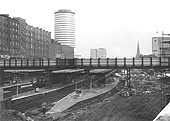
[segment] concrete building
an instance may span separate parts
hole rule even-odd
[[[158,57],[170,57],[170,37],[153,37],[152,40],[152,54],[156,55]]]
[[[90,52],[90,58],[97,59],[97,49],[91,49]]]
[[[74,58],[81,59],[82,58],[81,54],[74,54]]]
[[[69,10],[63,9],[60,10],[54,13],[55,15],[55,22],[54,35],[55,41],[56,41],[61,44],[61,53],[60,57],[63,58],[74,58],[75,39],[75,13]]]
[[[75,13],[69,10],[63,9],[60,10],[54,13],[55,15],[55,26],[54,33],[55,31],[54,35],[55,41],[56,41],[62,45],[66,45],[71,47],[75,47]]]
[[[99,49],[91,49],[90,52],[90,58],[96,59],[99,58],[106,58],[107,54],[106,53],[106,49],[102,48],[97,48]]]
[[[66,45],[61,45],[61,59],[67,58],[70,59],[74,58],[74,48]]]
[[[51,39],[51,42],[49,48],[50,46],[49,53],[49,58],[54,59],[62,57],[61,56],[61,45],[53,39]]]

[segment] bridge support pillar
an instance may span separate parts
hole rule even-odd
[[[2,68],[0,68],[0,87],[3,86],[4,86],[4,69]]]
[[[47,84],[45,84],[47,88],[51,89],[52,88],[52,84],[53,78],[52,71],[50,70],[46,70],[45,79],[45,83]]]
[[[92,82],[91,78],[89,78],[90,69],[85,69],[85,79],[87,79],[88,88],[91,89],[92,89]]]
[[[2,120],[2,116],[3,108],[3,88],[0,88],[0,120]]]
[[[130,81],[130,69],[127,69],[127,85],[126,86],[130,88],[130,84],[131,86]]]

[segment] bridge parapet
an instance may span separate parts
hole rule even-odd
[[[94,59],[90,58],[90,59],[85,58],[85,59],[63,59],[55,58],[57,59],[1,59],[0,62],[0,68],[47,68],[51,67],[62,68],[83,68],[87,67],[92,68],[157,68],[157,67],[161,68],[165,68],[170,67],[170,58],[155,58],[149,57],[151,58],[114,58],[100,59],[102,58]]]

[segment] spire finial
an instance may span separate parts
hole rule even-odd
[[[138,40],[137,51],[136,58],[139,58],[141,54],[140,53],[139,42]]]

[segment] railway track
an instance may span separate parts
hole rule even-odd
[[[52,91],[44,92],[31,96],[24,98],[25,99],[20,99],[20,102],[16,100],[12,100],[12,109],[19,110],[17,111],[25,112],[25,111],[39,107],[44,102],[52,102],[57,101],[61,99],[74,91],[75,91],[76,85],[76,84],[72,84],[70,85],[57,90]],[[82,82],[78,82],[77,84],[77,88],[80,88],[81,84],[82,84],[86,81],[80,81]]]

